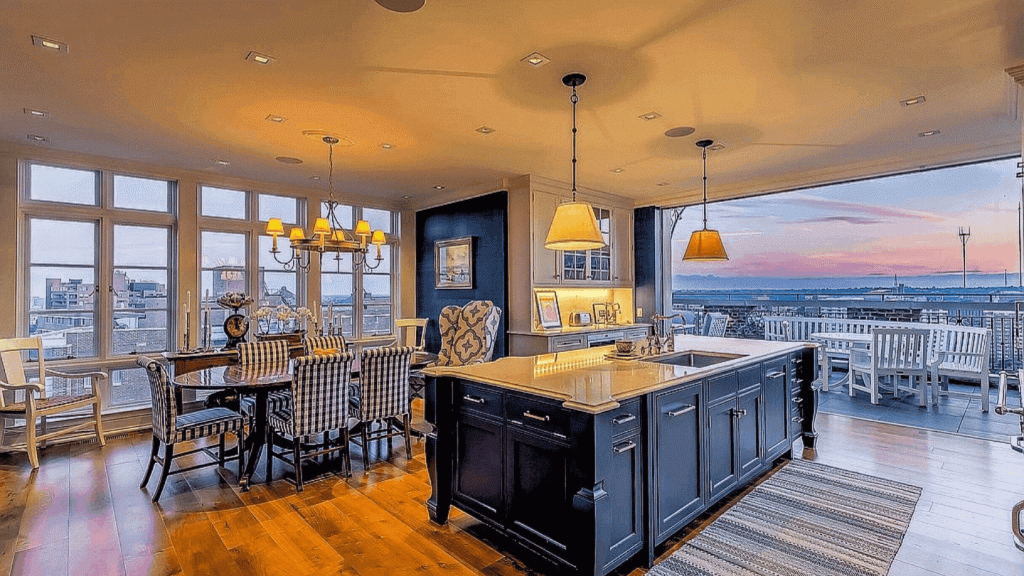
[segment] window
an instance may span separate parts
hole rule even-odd
[[[367,336],[392,333],[392,318],[393,314],[391,272],[391,246],[381,246],[381,252],[382,260],[377,268],[362,275],[363,290],[362,294],[363,298],[362,305],[363,314],[362,323],[362,335]],[[372,262],[376,255],[375,247],[371,247],[366,256]]]
[[[169,328],[168,308],[169,262],[168,258],[170,230],[165,227],[114,225],[114,269],[111,281],[113,299],[112,342],[113,355],[159,352],[170,349],[168,340]]]
[[[272,218],[280,218],[283,223],[294,224],[298,223],[298,199],[289,197],[264,194],[258,195],[258,206],[259,220],[265,222]]]
[[[244,219],[248,218],[247,203],[247,192],[203,186],[201,190],[201,201],[202,207],[201,212],[202,216],[235,219]]]
[[[98,353],[95,338],[96,313],[97,237],[98,224],[94,221],[76,221],[41,218],[30,218],[28,224],[30,240],[29,273],[29,303],[28,334],[43,336],[45,353],[49,359],[95,357]]]
[[[118,208],[163,212],[168,212],[171,187],[171,182],[129,176],[115,175],[113,179],[114,189],[114,206]]]
[[[34,164],[30,166],[29,187],[29,196],[32,200],[78,204],[95,206],[98,202],[99,195],[98,172]]]
[[[217,305],[217,299],[228,292],[237,292],[250,293],[247,281],[247,255],[246,233],[229,233],[204,230],[201,234],[201,271],[200,302],[201,308],[199,325],[201,338],[202,326],[208,323],[211,328],[211,345],[215,347],[223,346],[228,341],[222,326],[229,312]]]

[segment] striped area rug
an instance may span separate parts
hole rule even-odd
[[[921,493],[917,487],[803,460],[793,460],[753,490],[668,558],[650,570],[651,576],[742,576],[751,575],[878,576],[886,574],[899,548]]]

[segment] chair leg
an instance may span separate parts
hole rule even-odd
[[[157,502],[164,487],[166,480],[169,475],[171,465],[173,457],[173,444],[166,444],[164,458],[162,465],[161,477],[158,483],[157,488],[152,498],[152,502]]]
[[[225,450],[225,438],[226,434],[222,433],[219,437],[218,455],[219,463],[219,467],[224,467],[226,463]]]
[[[411,447],[411,419],[410,414],[407,413],[403,415],[404,432],[407,456],[408,459],[412,460]]]
[[[145,488],[150,478],[158,456],[160,440],[154,435],[152,441],[152,447],[148,465],[142,481],[139,488]]]
[[[296,484],[297,492],[303,492],[303,485],[302,466],[300,456],[300,449],[301,439],[298,435],[293,438],[293,453],[294,471],[296,479]]]
[[[95,429],[98,440],[101,447],[106,445],[105,439],[105,435],[102,424],[101,407],[98,397],[93,406],[93,411],[95,423]]]
[[[989,410],[990,397],[989,390],[989,378],[986,371],[982,376],[980,381],[982,405],[982,409],[983,413],[987,413]]]
[[[880,395],[878,377],[876,373],[872,372],[870,376],[870,399],[871,403],[876,405],[879,404],[880,399]]]
[[[245,468],[245,457],[244,427],[236,433],[238,456],[238,476],[240,480],[243,477]]]
[[[275,434],[273,428],[268,423],[266,435],[267,456],[266,471],[266,479],[265,481],[269,483],[272,479],[273,475],[273,461],[275,456],[274,445],[274,438]]]
[[[382,422],[385,427],[385,431],[387,435],[388,457],[389,459],[393,453],[393,423],[392,418],[385,418]]]
[[[48,432],[48,425],[47,418],[45,415],[40,417],[40,423],[41,433],[44,437]],[[40,444],[40,448],[47,448],[47,441],[43,440]]]
[[[351,463],[351,456],[350,441],[351,443],[350,433],[348,427],[343,423],[342,435],[344,446],[344,459],[345,473],[346,477],[351,477],[352,464]]]
[[[37,441],[36,422],[34,416],[32,417],[26,417],[26,422],[25,426],[26,430],[26,448],[28,453],[30,464],[33,469],[38,469],[39,465],[37,449]]]
[[[368,423],[363,421],[360,425],[360,432],[362,447],[362,454],[364,466],[364,476],[368,471],[369,467],[368,446],[368,436],[366,428]]]
[[[916,375],[911,377],[918,383],[919,407],[927,407],[927,382],[926,378],[921,375]]]

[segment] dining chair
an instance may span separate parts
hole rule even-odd
[[[161,464],[161,476],[152,498],[153,503],[159,499],[168,476],[215,465],[224,466],[226,462],[225,435],[230,432],[237,436],[237,456],[239,478],[244,474],[244,428],[245,418],[242,414],[224,407],[209,408],[178,415],[173,392],[166,370],[161,364],[147,357],[139,357],[136,361],[137,365],[145,369],[149,380],[151,393],[152,447],[150,458],[140,488],[145,488],[157,463]],[[175,453],[175,444],[219,435],[218,449],[215,453],[206,446],[200,446],[188,451]],[[171,470],[173,459],[203,452],[214,461]],[[160,444],[164,445],[163,458],[159,453]]]
[[[927,329],[905,328],[874,328],[871,332],[870,348],[851,348],[850,365],[850,396],[854,396],[856,389],[869,392],[872,405],[880,402],[880,377],[894,377],[892,388],[894,397],[898,398],[901,391],[908,391],[918,396],[920,406],[926,406],[927,390],[931,368],[928,355],[928,348],[931,332]],[[905,375],[908,379],[907,387],[902,385],[902,379]],[[863,385],[857,383],[858,376],[864,381]]]
[[[70,374],[46,369],[44,348],[40,337],[0,339],[0,367],[3,371],[0,383],[0,446],[5,445],[7,419],[25,419],[25,446],[9,446],[8,448],[26,451],[33,470],[39,467],[38,447],[45,447],[47,440],[71,434],[88,427],[93,427],[100,446],[106,446],[102,422],[102,400],[96,380],[108,377],[102,372]],[[50,416],[92,406],[92,417],[85,421],[51,432],[47,432],[47,418]],[[58,377],[71,381],[92,378],[90,389],[67,394],[48,395],[46,389],[47,377]],[[38,376],[33,382],[25,377],[24,360],[32,362],[31,353],[35,353]],[[22,393],[24,400],[7,403],[4,394],[6,390]],[[41,434],[37,430],[37,424],[40,428]]]
[[[348,345],[346,339],[342,334],[328,336],[309,336],[305,338],[303,342],[305,355],[312,355],[318,350],[335,350],[339,353],[343,353],[348,351]]]
[[[439,326],[441,337],[441,347],[436,365],[445,366],[459,366],[490,361],[498,335],[502,310],[489,301],[470,301],[465,306],[444,306],[439,317]]]
[[[359,404],[353,411],[353,421],[348,431],[350,440],[355,440],[354,434],[358,433],[364,465],[364,475],[369,468],[368,446],[371,440],[387,439],[390,454],[393,436],[404,435],[407,458],[411,458],[411,420],[408,382],[412,355],[416,350],[412,347],[382,347],[363,350],[360,361]],[[402,423],[398,427],[399,417]]]
[[[425,349],[425,342],[427,327],[429,323],[429,318],[404,318],[395,320],[396,336],[396,346],[406,346],[413,347],[420,352]]]
[[[289,360],[289,347],[286,340],[266,340],[254,342],[243,342],[238,345],[239,363],[244,366],[259,365],[285,365]],[[271,391],[268,395],[267,414],[291,409],[291,394],[290,390]],[[255,399],[248,395],[241,398],[241,410],[251,417],[255,414]]]
[[[348,438],[349,400],[351,369],[354,356],[348,352],[302,356],[294,360],[291,388],[292,405],[290,409],[268,413],[267,441],[268,451],[266,474],[268,480],[273,477],[273,460],[277,458],[291,465],[294,470],[296,491],[303,492],[303,481],[302,462],[337,452],[343,453],[346,477],[351,475],[351,463]],[[341,441],[335,445],[326,442],[310,443],[316,435],[326,439],[335,429],[340,432]],[[274,448],[276,439],[291,441],[291,455],[286,451],[277,452]]]

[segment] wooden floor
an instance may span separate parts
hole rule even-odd
[[[414,458],[375,463],[364,477],[357,461],[352,479],[331,476],[311,483],[298,495],[290,484],[278,480],[241,494],[231,471],[209,468],[170,478],[159,505],[151,504],[148,491],[138,489],[150,443],[147,434],[112,439],[104,449],[93,443],[49,447],[43,452],[41,468],[32,474],[24,454],[0,454],[0,575],[260,575],[342,574],[346,575],[459,574],[556,574],[457,510],[447,527],[429,523],[423,503],[429,492],[422,443],[415,445]],[[1024,457],[1011,451],[1007,444],[824,414],[818,418],[819,450],[803,455],[826,464],[918,485],[925,489],[890,575],[953,575],[1024,574],[1024,554],[1013,547],[1009,532],[1011,505],[1024,498]],[[632,576],[645,572],[633,565],[620,573]]]

